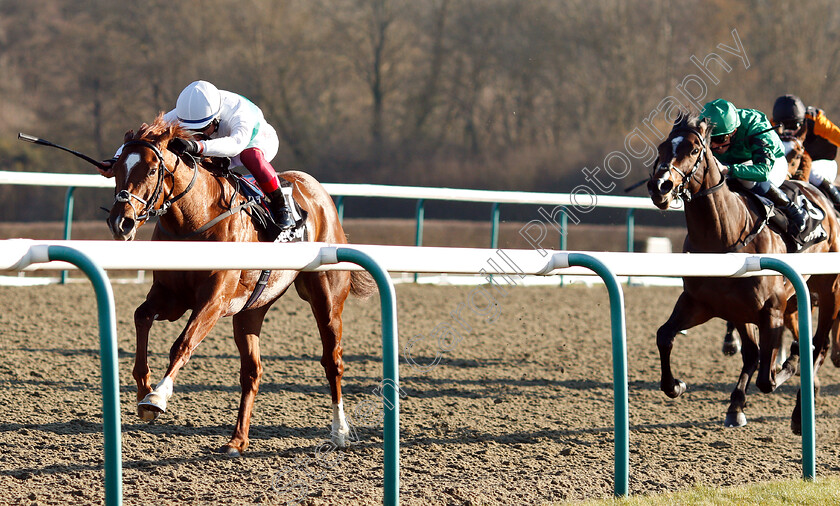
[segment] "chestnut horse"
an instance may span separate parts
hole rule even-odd
[[[245,307],[261,275],[259,270],[219,270],[215,271],[153,271],[153,282],[145,301],[135,311],[136,351],[133,375],[137,384],[138,415],[145,420],[153,420],[166,410],[176,377],[195,349],[222,316],[233,316],[234,339],[240,354],[241,402],[232,438],[220,449],[231,457],[239,456],[247,448],[251,414],[263,369],[260,359],[259,338],[262,324],[269,307],[294,283],[299,296],[310,304],[317,323],[323,347],[322,363],[331,389],[333,413],[331,438],[338,447],[346,446],[349,427],[346,421],[341,397],[342,359],[342,310],[348,294],[366,297],[376,289],[368,273],[340,271],[320,272],[272,271],[263,291],[249,307]],[[169,141],[175,137],[190,138],[191,133],[174,124],[165,122],[160,114],[152,125],[143,124],[136,135],[130,130],[126,135],[123,150],[114,166],[116,199],[107,221],[116,240],[132,240],[138,228],[152,215],[160,216],[151,240],[243,241],[248,242],[267,240],[264,232],[255,226],[248,211],[229,212],[247,201],[226,178],[213,173],[187,155],[183,159],[166,149]],[[306,226],[311,241],[343,244],[347,242],[331,197],[315,179],[302,172],[290,171],[279,175],[294,186],[294,198],[308,214]],[[169,366],[162,380],[153,389],[147,358],[147,347],[150,328],[155,320],[176,321],[189,310],[191,314],[185,328],[171,348]],[[208,227],[218,216],[222,219]]]
[[[661,390],[673,399],[686,391],[686,384],[672,375],[670,358],[677,332],[702,324],[715,316],[732,322],[742,337],[742,369],[725,416],[725,426],[732,427],[745,425],[746,390],[753,374],[758,369],[757,386],[764,393],[770,393],[797,371],[798,355],[792,355],[778,373],[773,365],[780,348],[786,312],[796,307],[788,301],[794,295],[792,286],[778,275],[740,278],[683,278],[684,289],[666,323],[658,329],[656,338],[661,360]],[[785,253],[787,248],[781,236],[765,227],[756,233],[760,221],[745,198],[729,189],[719,164],[709,148],[710,125],[705,119],[683,116],[675,124],[667,139],[658,146],[658,162],[654,167],[647,185],[653,204],[665,210],[677,196],[685,202],[685,215],[688,233],[684,245],[684,252],[721,253],[736,251],[746,253]],[[810,276],[808,282],[809,290],[817,295],[819,318],[814,340],[814,382],[818,385],[816,373],[825,359],[829,343],[828,335],[840,307],[837,275]],[[811,252],[840,251],[840,225],[829,201],[815,187],[799,182],[802,192],[826,212],[823,223],[829,238],[802,251]],[[790,421],[795,434],[801,431],[800,416],[800,393]]]

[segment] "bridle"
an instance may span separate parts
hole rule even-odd
[[[669,136],[669,140],[673,140],[678,134],[690,133],[695,135],[698,139],[701,145],[701,149],[695,162],[692,167],[687,173],[674,166],[671,161],[662,163],[656,168],[660,171],[662,170],[675,171],[682,177],[682,181],[671,191],[684,202],[688,203],[694,198],[704,197],[721,189],[725,182],[725,178],[721,178],[721,182],[709,188],[692,194],[688,188],[688,183],[693,179],[701,164],[704,156],[706,156],[707,145],[704,137],[698,129],[686,126],[673,129]],[[699,184],[702,181],[696,180]]]
[[[190,156],[192,164],[188,165],[193,171],[192,179],[184,191],[173,197],[174,187],[174,172],[181,160],[179,156],[174,169],[170,170],[167,166],[162,153],[156,145],[144,140],[133,140],[125,143],[124,147],[135,145],[143,146],[151,150],[159,161],[160,167],[156,184],[151,196],[147,200],[125,189],[118,192],[115,197],[115,203],[128,203],[134,211],[136,220],[143,221],[152,216],[162,216],[168,211],[172,204],[188,193],[196,181],[198,172],[196,159]],[[153,207],[163,191],[166,174],[172,178],[172,185],[159,210]],[[138,201],[144,206],[139,214],[131,199]]]

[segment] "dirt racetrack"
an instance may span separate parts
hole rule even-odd
[[[608,298],[604,286],[512,287],[481,315],[464,307],[475,288],[398,285],[400,346],[459,315],[461,340],[444,353],[437,365],[421,370],[400,359],[401,387],[408,396],[401,400],[401,496],[403,504],[534,504],[610,496],[613,490],[613,415]],[[312,456],[328,435],[331,414],[328,390],[320,363],[320,344],[309,308],[291,292],[270,310],[261,343],[265,371],[251,429],[251,446],[242,459],[231,460],[214,452],[230,436],[239,399],[238,356],[230,334],[230,319],[223,320],[198,349],[177,380],[168,411],[157,423],[142,423],[136,416],[133,378],[133,310],[142,300],[149,285],[115,285],[120,357],[125,503],[130,504],[282,504],[295,497],[281,485],[298,485],[305,504],[381,504],[383,463],[381,428],[357,427],[359,440],[347,451],[330,454],[333,470],[318,467]],[[97,325],[94,293],[88,282],[64,286],[0,288],[0,384],[4,390],[0,402],[0,504],[86,504],[103,502],[103,448]],[[688,392],[678,400],[667,399],[658,389],[659,362],[653,334],[670,312],[679,288],[626,287],[630,396],[631,494],[677,490],[699,484],[717,487],[801,476],[801,439],[789,433],[789,419],[798,386],[796,377],[770,395],[750,390],[747,427],[725,430],[722,420],[740,365],[740,357],[724,357],[720,351],[723,322],[713,321],[678,339],[674,355],[675,373],[688,384]],[[344,315],[345,405],[352,416],[355,407],[379,400],[374,391],[381,379],[381,341],[378,299],[348,301]],[[821,370],[822,390],[817,402],[817,475],[840,474],[839,371],[829,364]],[[171,344],[184,321],[153,326],[150,347],[154,383],[161,379]],[[417,364],[431,364],[438,349],[430,337],[412,348]]]

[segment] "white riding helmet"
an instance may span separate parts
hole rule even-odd
[[[188,85],[180,94],[177,100],[175,112],[182,127],[192,130],[199,130],[205,127],[218,116],[221,108],[221,95],[214,85],[206,81],[199,80]]]

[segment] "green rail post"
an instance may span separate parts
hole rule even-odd
[[[422,246],[423,238],[424,207],[424,199],[418,199],[416,206],[416,223],[415,242],[415,246]],[[414,273],[414,282],[417,283],[418,279],[418,273]]]
[[[632,253],[634,250],[634,230],[635,216],[634,218],[635,210],[631,208],[627,210],[626,217],[626,229],[627,251]]]
[[[762,258],[758,261],[760,269],[776,270],[790,280],[795,289],[799,322],[800,376],[802,452],[803,478],[807,480],[815,480],[815,420],[813,366],[812,348],[810,291],[801,275],[785,262],[774,258]]]
[[[75,187],[70,186],[66,191],[64,221],[64,240],[71,240],[71,233],[74,204],[74,195]],[[61,273],[60,284],[66,284],[68,273],[68,271],[64,270]]]
[[[561,207],[559,215],[560,219],[559,248],[561,251],[565,251],[567,248],[568,226],[568,216],[565,207]],[[560,274],[559,286],[564,286],[564,276]]]
[[[368,255],[360,251],[348,248],[336,248],[336,259],[340,262],[344,261],[357,264],[371,273],[379,289],[381,308],[383,359],[383,384],[390,383],[394,388],[382,388],[385,417],[383,434],[384,456],[384,506],[397,506],[399,502],[399,387],[398,360],[398,333],[397,328],[396,297],[393,283],[388,273]]]
[[[560,211],[560,231],[559,246],[560,250],[567,250],[568,228],[568,217],[565,206]]]
[[[119,384],[114,297],[107,273],[86,255],[75,249],[63,246],[47,246],[47,254],[49,261],[64,261],[75,265],[86,274],[93,284],[97,300],[100,337],[100,358],[102,374],[103,420],[105,455],[105,503],[110,506],[122,505],[122,497],[121,427],[119,401]]]
[[[491,233],[490,248],[494,250],[498,248],[499,222],[500,222],[500,203],[494,203],[492,207],[491,214]]]
[[[344,196],[336,196],[335,202],[336,204],[337,213],[339,218],[340,223],[344,224],[343,223],[344,211]]]
[[[581,266],[591,269],[603,279],[609,293],[611,320],[613,369],[615,439],[614,496],[624,496],[628,495],[629,469],[629,415],[627,349],[624,302],[623,293],[615,275],[604,263],[592,256],[580,253],[568,253],[568,262],[569,266]]]

